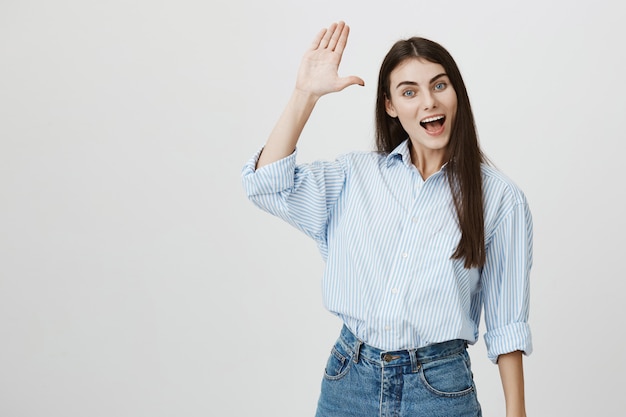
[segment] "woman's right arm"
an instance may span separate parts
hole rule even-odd
[[[288,104],[271,133],[256,164],[257,169],[286,157],[294,151],[298,140],[319,98],[328,93],[340,91],[349,86],[355,84],[364,85],[364,81],[357,76],[338,77],[338,67],[349,36],[349,27],[343,22],[334,23],[327,29],[321,30],[315,38],[311,46],[304,56],[299,69],[296,81],[296,85]]]

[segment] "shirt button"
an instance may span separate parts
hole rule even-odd
[[[414,217],[410,220],[414,223],[418,223],[418,219],[415,217]]]
[[[402,253],[402,257],[405,258],[409,257],[408,256],[408,253],[404,252],[406,253]]]
[[[393,294],[397,294],[398,293],[398,289],[396,288],[392,288],[391,291]]]
[[[391,329],[392,328],[388,325],[386,325],[384,329],[386,330],[384,331],[390,331]]]

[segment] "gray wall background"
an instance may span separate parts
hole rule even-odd
[[[319,29],[336,20],[345,19],[353,28],[340,73],[361,75],[368,84],[323,98],[310,121],[300,145],[300,160],[329,159],[344,151],[372,149],[376,72],[385,53],[396,39],[416,35],[432,38],[447,47],[460,65],[469,90],[484,150],[527,194],[535,219],[535,243],[531,319],[536,352],[525,361],[528,416],[620,415],[626,407],[623,391],[624,246],[624,180],[623,176],[626,12],[614,1],[514,1],[478,0],[473,2],[345,1],[159,0],[155,1],[1,0],[0,15],[0,416],[312,416],[324,365],[341,323],[322,308],[319,284],[323,266],[314,243],[294,229],[259,210],[246,200],[240,182],[241,165],[262,145],[290,95],[301,55]],[[482,340],[470,350],[485,416],[505,415],[497,368],[488,362]]]

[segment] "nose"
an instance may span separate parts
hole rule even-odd
[[[423,101],[424,110],[431,110],[437,107],[437,102],[435,96],[432,92],[425,92],[423,98],[424,96],[424,103]]]

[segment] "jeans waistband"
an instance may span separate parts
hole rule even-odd
[[[397,364],[412,363],[412,364],[429,362],[462,352],[467,348],[467,341],[460,339],[456,339],[413,349],[389,351],[379,349],[364,343],[359,339],[344,325],[341,331],[340,339],[354,354],[354,361],[357,363],[360,357],[365,357],[372,361],[390,364]]]

